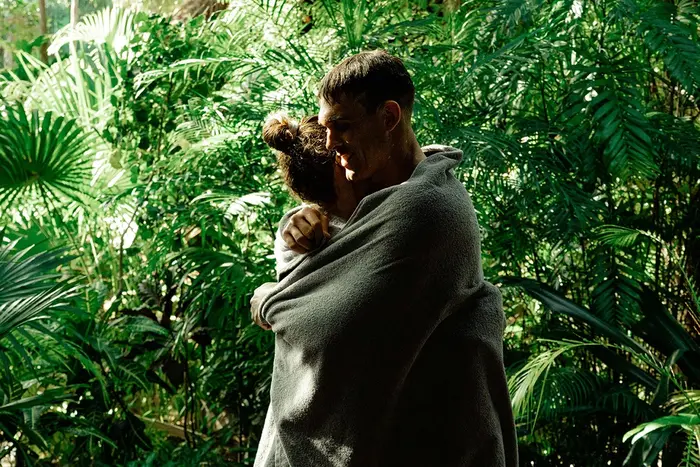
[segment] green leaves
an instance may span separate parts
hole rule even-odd
[[[587,374],[564,368],[555,368],[555,360],[563,354],[584,346],[597,345],[593,343],[577,342],[549,342],[555,344],[553,348],[542,351],[511,376],[509,380],[509,388],[514,414],[517,419],[525,419],[528,426],[534,428],[543,406],[548,413],[553,413],[572,405],[579,404],[584,400],[589,399],[594,389]],[[551,371],[557,376],[548,380]]]
[[[615,325],[606,322],[593,314],[585,308],[576,304],[553,290],[549,287],[534,280],[519,278],[507,278],[502,281],[506,285],[522,287],[526,292],[542,302],[549,308],[555,312],[563,314],[588,325],[599,335],[611,339],[615,344],[620,345],[642,354],[648,354],[647,350],[627,335]]]
[[[610,246],[617,247],[628,247],[635,244],[641,232],[639,230],[623,227],[606,225],[600,227],[595,231],[597,232],[601,241]]]
[[[0,341],[16,329],[30,322],[40,319],[45,319],[50,311],[67,304],[69,299],[76,295],[77,289],[66,282],[56,283],[58,276],[55,271],[57,266],[66,264],[70,258],[64,257],[63,250],[47,251],[27,256],[28,250],[14,253],[13,249],[16,241],[0,246]]]
[[[48,50],[48,54],[57,54],[62,46],[72,42],[81,42],[85,44],[106,44],[118,53],[127,47],[133,38],[135,31],[135,21],[137,14],[131,10],[113,7],[103,9],[94,13],[84,16],[80,20],[75,26],[67,25],[56,33]]]
[[[642,14],[638,34],[656,55],[663,60],[671,75],[683,86],[684,90],[692,95],[696,95],[700,89],[700,41],[698,37],[698,6],[687,3],[676,4],[672,3],[659,2],[654,4],[651,8]]]
[[[82,131],[75,121],[49,112],[41,116],[35,111],[28,113],[20,107],[7,109],[5,115],[0,116],[0,206],[7,206],[20,196],[26,200],[34,197],[53,202],[68,199],[81,202],[90,194],[89,183],[91,173],[90,146],[91,138]]]
[[[674,317],[670,315],[657,296],[647,288],[643,288],[640,294],[641,306],[641,321],[631,326],[631,332],[624,328],[608,324],[544,285],[531,280],[509,279],[505,283],[521,287],[528,293],[539,300],[554,312],[563,314],[574,319],[572,330],[577,329],[579,324],[587,324],[597,337],[604,337],[609,344],[602,347],[586,347],[585,350],[629,381],[641,384],[646,387],[644,399],[628,391],[624,392],[638,402],[644,402],[648,408],[644,410],[659,413],[669,402],[680,410],[692,408],[693,412],[661,417],[654,421],[642,423],[625,435],[623,442],[632,439],[632,447],[625,461],[626,466],[650,466],[664,448],[677,426],[689,432],[688,436],[700,442],[700,415],[698,411],[696,391],[686,391],[675,369],[680,368],[687,380],[694,384],[700,383],[700,373],[697,368],[700,363],[700,348]],[[554,359],[573,347],[559,343],[555,349],[543,352],[528,361],[525,366],[512,376],[510,383],[515,413],[528,416],[539,413],[542,402],[543,389],[540,385],[553,384],[546,381],[547,375],[553,368]],[[604,405],[606,398],[601,398],[596,401],[589,399],[592,407]],[[629,240],[629,232],[608,228],[608,232],[627,234],[622,239]],[[669,399],[669,392],[674,388],[679,389],[679,394]],[[663,363],[656,359],[657,351],[667,358]],[[564,398],[564,406],[573,406],[572,398]],[[532,400],[535,396],[540,397],[538,404],[533,406]],[[635,416],[646,416],[644,412],[637,412]],[[619,237],[612,237],[612,241],[619,241]],[[620,405],[614,409],[620,412]],[[622,388],[616,380],[617,387]]]
[[[72,437],[56,440],[42,432],[21,441],[61,463],[112,462],[178,463],[176,444],[153,437],[155,453],[143,455],[129,429],[145,437],[121,405],[178,426],[196,460],[195,432],[213,434],[212,457],[239,460],[254,450],[267,400],[274,337],[249,324],[248,309],[251,291],[273,275],[272,239],[281,213],[293,204],[276,173],[274,158],[259,136],[266,114],[282,109],[298,117],[317,113],[317,83],[330,67],[354,51],[383,48],[403,58],[416,85],[417,98],[412,117],[419,142],[453,144],[466,152],[457,174],[471,194],[482,229],[484,269],[489,278],[512,275],[528,296],[504,288],[506,313],[510,322],[506,356],[513,364],[512,390],[519,418],[532,426],[520,439],[525,464],[621,465],[627,454],[621,433],[667,413],[695,413],[695,401],[663,405],[700,379],[700,354],[688,330],[698,324],[687,304],[697,302],[697,181],[700,177],[700,132],[697,126],[698,8],[695,2],[487,0],[401,2],[336,0],[243,0],[218,13],[175,22],[171,18],[111,8],[84,16],[76,27],[64,27],[54,37],[48,66],[27,53],[16,56],[17,67],[0,77],[3,101],[14,103],[0,111],[0,210],[13,231],[38,230],[53,243],[69,240],[81,263],[62,263],[64,257],[3,250],[7,259],[0,267],[0,305],[6,311],[0,353],[0,387],[15,401],[36,395],[35,389],[77,382],[91,386],[70,404],[81,424],[65,414],[56,421]],[[681,450],[673,426],[651,430],[633,444],[629,462],[649,463],[663,447],[665,463]],[[62,276],[77,268],[91,275],[84,301],[54,288]],[[23,430],[46,423],[40,404],[15,412]],[[191,1],[182,12],[199,13],[214,3]],[[99,209],[75,209],[76,203],[99,202]],[[56,313],[68,301],[79,306],[70,313]],[[595,340],[595,345],[573,345],[580,340]]]
[[[655,460],[663,448],[666,441],[673,432],[681,429],[687,431],[689,438],[697,443],[700,443],[700,415],[694,414],[679,414],[661,417],[651,422],[644,423],[629,431],[624,435],[623,440],[625,442],[631,439],[633,447],[628,457],[625,462],[625,466],[640,466],[652,465],[651,461]]]
[[[588,111],[596,125],[597,136],[604,145],[605,160],[611,174],[625,179],[633,174],[636,176],[652,177],[659,171],[654,158],[654,151],[651,139],[651,128],[646,118],[640,94],[634,87],[630,86],[634,81],[620,73],[611,76],[603,77],[589,83],[592,88],[598,94],[592,98],[588,106]]]
[[[27,458],[29,454],[22,449],[22,444],[29,442],[42,449],[47,448],[45,434],[39,419],[43,411],[72,397],[78,386],[70,385],[49,389],[37,386],[37,380],[17,382],[15,378],[21,374],[16,365],[25,366],[25,372],[37,374],[33,358],[34,353],[49,352],[47,348],[37,344],[36,340],[26,333],[26,327],[37,328],[42,333],[39,321],[56,315],[57,311],[66,307],[77,295],[77,287],[66,281],[60,281],[56,269],[67,264],[71,258],[64,255],[64,250],[49,250],[29,255],[29,248],[18,252],[14,250],[17,241],[0,244],[0,346],[3,356],[0,362],[0,439],[11,442],[19,448],[17,454]],[[25,389],[30,389],[30,395],[25,395]],[[0,241],[5,233],[0,230]],[[21,437],[14,437],[20,431]]]

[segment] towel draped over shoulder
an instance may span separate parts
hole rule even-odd
[[[499,290],[484,279],[481,264],[479,231],[475,211],[467,192],[453,173],[463,154],[452,147],[424,147],[427,157],[418,165],[408,181],[379,191],[364,198],[344,227],[324,247],[296,261],[261,303],[261,313],[276,334],[271,400],[255,464],[256,467],[325,467],[420,466],[517,467],[517,453],[515,431],[503,364],[502,339],[505,322]]]

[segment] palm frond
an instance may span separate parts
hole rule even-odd
[[[671,75],[691,94],[697,94],[700,84],[700,47],[698,39],[697,5],[689,8],[687,2],[684,9],[673,3],[659,3],[654,5],[641,16],[641,22],[638,33],[651,50],[661,57]]]
[[[614,78],[605,75],[605,69],[595,70],[601,77],[589,82],[589,86],[598,94],[587,104],[587,111],[597,126],[596,135],[604,146],[605,160],[611,174],[624,179],[632,175],[638,176],[653,177],[659,169],[654,159],[654,149],[651,138],[652,129],[646,117],[639,92],[625,83],[619,75]],[[585,69],[586,74],[593,70]]]
[[[48,112],[41,117],[36,110],[28,114],[21,107],[7,110],[6,114],[0,117],[0,207],[21,197],[34,196],[43,199],[61,200],[65,198],[82,203],[87,202],[90,194],[89,183],[92,166],[90,146],[91,139],[74,120]]]
[[[198,59],[192,58],[172,63],[167,68],[163,69],[149,71],[138,75],[135,81],[135,86],[137,90],[136,98],[151,84],[156,81],[177,74],[182,73],[187,80],[191,73],[194,77],[198,77],[202,72],[211,73],[216,72],[220,67],[225,66],[225,71],[230,73],[238,70],[242,70],[246,73],[264,69],[266,64],[251,58],[243,58],[211,57]]]
[[[634,245],[637,241],[641,232],[638,230],[625,227],[610,225],[604,225],[595,229],[595,231],[598,235],[600,240],[607,245],[614,247],[629,247]]]
[[[623,443],[631,439],[632,444],[636,443],[654,431],[672,428],[688,430],[693,430],[700,425],[700,415],[683,413],[679,414],[660,417],[651,422],[644,423],[627,432],[623,438]]]
[[[579,374],[575,375],[569,372],[561,373],[567,377],[557,381],[546,393],[542,388],[550,384],[549,377],[557,359],[564,354],[577,348],[598,344],[582,342],[559,342],[549,341],[556,346],[541,352],[530,360],[520,369],[509,378],[509,389],[514,414],[516,418],[525,417],[527,423],[531,426],[535,426],[545,400],[545,393],[556,396],[546,403],[555,407],[565,407],[568,402],[568,398],[581,399],[580,394],[590,391],[589,381]]]
[[[636,420],[643,420],[656,415],[656,408],[643,400],[635,393],[634,389],[628,386],[616,385],[615,386],[597,395],[595,402],[596,407],[616,414],[620,416],[623,415]]]
[[[491,39],[491,44],[495,44],[497,39],[507,38],[511,38],[522,31],[522,25],[530,20],[529,16],[536,7],[536,2],[529,0],[499,0],[489,16],[490,21],[486,21],[486,33]]]
[[[14,252],[15,241],[0,247],[0,339],[22,326],[33,321],[45,318],[54,310],[68,304],[70,298],[76,296],[77,288],[65,282],[57,282],[58,277],[55,271],[57,266],[66,264],[70,258],[65,257],[62,250],[51,250],[27,256],[28,251]]]
[[[79,42],[96,45],[105,44],[118,54],[130,43],[135,33],[136,11],[114,7],[109,7],[82,17],[75,27],[69,24],[61,29],[56,33],[48,50],[48,54],[57,54],[61,47],[72,42]]]
[[[80,57],[75,52],[66,59],[58,59],[50,68],[25,53],[18,56],[18,61],[28,79],[32,84],[31,90],[28,96],[27,105],[45,110],[51,110],[69,118],[77,119],[84,128],[94,130],[97,135],[101,135],[104,130],[113,119],[114,110],[113,99],[122,81],[120,67],[122,66],[112,50],[100,46]]]
[[[679,413],[691,410],[697,412],[700,407],[700,390],[694,390],[684,390],[673,393],[669,399],[668,406],[673,413]]]
[[[219,204],[224,210],[225,214],[229,217],[249,212],[256,207],[266,206],[270,204],[270,193],[264,192],[251,193],[241,196],[235,193],[220,191],[215,192],[207,192],[194,198],[191,203],[203,201]]]
[[[696,428],[692,430],[688,430],[682,463],[679,467],[694,467],[700,465],[700,431]]]
[[[594,268],[593,275],[592,308],[596,314],[606,321],[612,323],[618,323],[628,325],[638,321],[640,317],[640,297],[642,290],[642,285],[645,281],[643,265],[638,265],[633,257],[622,252],[608,248],[603,247],[592,250]]]

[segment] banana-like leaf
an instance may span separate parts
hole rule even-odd
[[[647,355],[648,351],[641,345],[630,337],[617,327],[602,320],[593,314],[587,309],[577,304],[558,293],[546,285],[532,279],[509,277],[502,280],[505,285],[521,287],[525,291],[548,307],[554,312],[563,314],[588,325],[599,335],[607,338],[616,344],[643,355]]]
[[[666,428],[651,432],[638,442],[634,443],[630,451],[623,464],[623,467],[650,467],[654,465],[659,455],[668,439],[675,430],[671,428]]]
[[[700,426],[700,415],[696,414],[675,414],[677,415],[672,415],[661,417],[651,422],[644,423],[627,432],[623,438],[623,442],[625,442],[631,438],[633,444],[655,431],[670,428],[686,428]]]
[[[681,351],[677,362],[685,374],[695,383],[700,383],[700,349],[693,339],[678,321],[671,315],[655,293],[645,287],[641,296],[641,309],[643,318],[638,324],[631,327],[635,334],[641,337],[653,347],[669,357],[676,351]]]

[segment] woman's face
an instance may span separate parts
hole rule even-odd
[[[341,166],[339,156],[336,156],[336,162],[334,166],[334,185],[336,196],[336,203],[330,211],[334,214],[347,219],[354,211],[362,196],[358,196],[357,190],[359,187],[357,182],[354,183],[347,180],[345,169]]]

